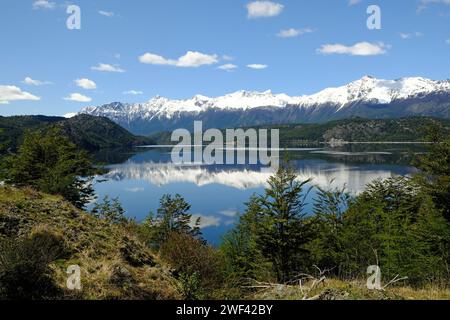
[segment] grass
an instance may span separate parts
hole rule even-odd
[[[305,299],[328,300],[450,300],[450,289],[446,288],[440,288],[436,286],[430,286],[426,288],[416,289],[399,285],[389,287],[384,290],[368,290],[364,281],[345,281],[334,279],[328,279],[310,291],[312,283],[311,282],[303,284],[302,287],[298,285],[275,287],[249,295],[249,299],[278,300],[301,300]]]
[[[16,241],[27,238],[34,234],[42,232],[50,233],[63,240],[69,254],[51,263],[52,277],[62,293],[58,299],[124,300],[131,299],[166,300],[182,298],[179,291],[180,283],[173,277],[169,266],[138,239],[135,224],[112,224],[74,207],[59,196],[46,195],[29,188],[22,189],[0,186],[0,240],[9,240]],[[344,281],[336,279],[326,279],[323,283],[311,289],[312,282],[288,286],[273,285],[266,289],[241,296],[240,284],[230,287],[226,286],[217,292],[217,298],[229,297],[253,300],[303,300],[305,297],[324,300],[450,300],[450,289],[432,285],[418,289],[405,286],[400,282],[390,286],[385,290],[368,290],[365,281]],[[82,291],[68,291],[66,287],[67,275],[66,270],[69,265],[80,265],[81,271]]]
[[[172,276],[168,266],[163,262],[131,233],[126,226],[119,224],[115,225],[94,216],[88,213],[77,209],[60,197],[47,195],[30,189],[18,189],[10,187],[0,187],[0,239],[6,239],[16,241],[21,238],[26,238],[38,231],[45,230],[54,234],[63,235],[65,245],[68,249],[69,255],[52,263],[51,268],[53,272],[52,277],[63,293],[62,299],[180,299],[177,289],[177,282]],[[66,270],[69,265],[79,265],[81,270],[82,291],[68,291],[66,287],[67,275]]]

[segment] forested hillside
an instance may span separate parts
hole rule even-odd
[[[280,129],[280,144],[284,147],[307,143],[326,143],[335,140],[340,140],[348,142],[424,142],[429,127],[434,126],[440,127],[444,133],[450,134],[450,120],[421,117],[410,117],[412,118],[372,120],[357,118],[333,121],[323,124],[307,124],[285,125],[284,124],[268,126],[251,127],[257,129]],[[174,144],[170,140],[171,136],[171,132],[164,132],[150,136],[160,144]]]
[[[79,147],[90,152],[95,152],[104,149],[124,149],[139,145],[152,143],[152,140],[147,138],[133,135],[118,125],[106,118],[96,117],[85,115],[80,115],[69,119],[60,117],[28,116],[0,117],[0,153],[16,150],[22,141],[25,130],[40,130],[44,131],[54,127],[59,127],[66,136]]]

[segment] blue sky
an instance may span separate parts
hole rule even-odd
[[[188,98],[196,94],[217,96],[243,89],[300,95],[313,93],[327,87],[342,85],[366,75],[390,79],[411,76],[421,76],[439,80],[450,78],[450,0],[372,0],[275,0],[271,1],[205,0],[82,0],[69,2],[60,0],[1,0],[0,8],[0,115],[31,114],[60,115],[78,111],[88,105],[99,105],[113,101],[143,102],[156,95],[172,98]],[[381,10],[381,30],[369,30],[366,25],[367,6],[377,4]],[[78,5],[81,10],[81,30],[69,30],[66,26],[68,4]]]

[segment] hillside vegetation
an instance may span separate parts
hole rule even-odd
[[[47,195],[27,188],[0,187],[0,238],[2,245],[0,252],[0,277],[3,281],[0,286],[0,297],[26,299],[32,298],[43,299],[172,299],[181,297],[177,292],[176,281],[171,275],[167,266],[156,256],[123,224],[115,224],[78,209],[60,197]],[[69,291],[66,286],[68,276],[66,272],[69,265],[78,265],[81,269],[82,291]],[[5,285],[5,274],[9,274],[9,281]],[[49,262],[49,269],[41,265]],[[41,285],[35,285],[40,281]]]
[[[386,119],[372,120],[360,118],[356,118],[332,121],[322,124],[301,124],[289,125],[283,124],[267,126],[251,127],[257,129],[280,129],[280,142],[281,146],[286,147],[307,144],[325,143],[336,140],[348,142],[424,142],[429,127],[436,126],[441,127],[443,134],[450,134],[450,120],[421,117],[409,117],[411,118],[393,119]],[[170,131],[150,136],[160,144],[174,144],[170,141],[171,135]]]
[[[125,149],[139,145],[152,143],[152,139],[133,135],[123,128],[106,118],[83,115],[79,115],[69,119],[60,117],[28,116],[0,117],[0,153],[4,153],[8,151],[15,151],[22,141],[25,131],[30,130],[40,130],[45,131],[58,126],[68,138],[79,147],[90,152],[95,152],[106,149]]]
[[[345,187],[335,188],[331,180],[327,189],[311,185],[311,179],[301,179],[286,160],[268,180],[266,189],[248,199],[236,224],[224,237],[218,249],[210,246],[202,236],[200,220],[190,213],[191,205],[180,195],[164,195],[155,214],[150,213],[144,221],[137,222],[127,218],[118,199],[96,200],[91,183],[96,169],[84,150],[80,150],[57,127],[50,130],[27,132],[18,151],[5,157],[0,167],[0,299],[256,299],[292,299],[315,300],[362,299],[447,299],[449,295],[450,263],[450,136],[442,133],[442,128],[430,127],[428,152],[417,157],[415,165],[421,171],[409,177],[393,177],[372,182],[358,195],[350,194]],[[73,291],[67,285],[70,272],[74,266],[80,270],[81,289]],[[382,272],[373,291],[363,285],[371,267]],[[95,200],[93,207],[89,213],[83,209]],[[314,196],[309,207],[306,198],[311,192]]]

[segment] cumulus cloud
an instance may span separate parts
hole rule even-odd
[[[278,16],[283,11],[284,7],[282,4],[277,3],[269,1],[255,1],[247,4],[248,18],[252,19],[266,17],[271,17]]]
[[[47,81],[36,80],[31,78],[32,77],[26,77],[23,82],[23,83],[28,85],[39,86],[52,84],[51,82]]]
[[[262,64],[250,64],[246,66],[251,69],[260,70],[268,68],[268,65]]]
[[[101,10],[97,12],[100,13],[98,14],[108,17],[112,17],[114,16],[114,12],[109,11],[105,11]]]
[[[305,34],[314,32],[314,30],[310,28],[299,29],[289,28],[291,29],[281,30],[277,35],[278,37],[283,38],[290,38],[299,36]]]
[[[123,92],[124,95],[142,95],[143,93],[142,91],[134,90],[131,90]]]
[[[233,71],[238,68],[238,66],[234,64],[226,64],[219,66],[218,69],[226,71]]]
[[[219,227],[221,224],[221,220],[219,217],[211,216],[206,216],[198,214],[193,214],[191,218],[190,226],[193,227],[195,226],[198,219],[200,218],[200,223],[199,227],[202,229],[212,227]]]
[[[35,9],[53,9],[56,7],[56,3],[48,0],[36,0],[35,2],[34,0],[33,7]]]
[[[41,99],[41,98],[30,93],[21,90],[19,87],[10,85],[0,85],[0,104],[9,104],[10,101],[17,101],[22,100],[37,101]]]
[[[82,102],[86,103],[87,102],[91,102],[92,100],[90,97],[82,95],[83,94],[77,93],[72,93],[67,97],[63,98],[64,100],[78,102]]]
[[[347,46],[342,44],[326,44],[317,50],[317,52],[323,54],[327,55],[332,54],[340,54],[356,56],[368,56],[381,55],[386,53],[389,46],[381,42],[375,43],[364,42],[360,42],[351,46]]]
[[[121,73],[125,72],[125,70],[116,65],[104,64],[105,63],[100,63],[96,66],[91,67],[91,69],[95,71],[106,72],[110,72]]]
[[[84,89],[90,90],[98,88],[95,82],[89,79],[85,78],[82,78],[80,79],[75,80],[76,85]]]
[[[146,53],[139,57],[139,61],[144,64],[161,65],[166,65],[180,67],[199,67],[205,65],[209,65],[214,64],[218,62],[218,55],[209,55],[194,51],[189,51],[184,55],[175,60],[173,59],[168,59],[156,54],[152,53]]]
[[[362,1],[360,0],[348,0],[348,5],[351,6],[358,4]]]

